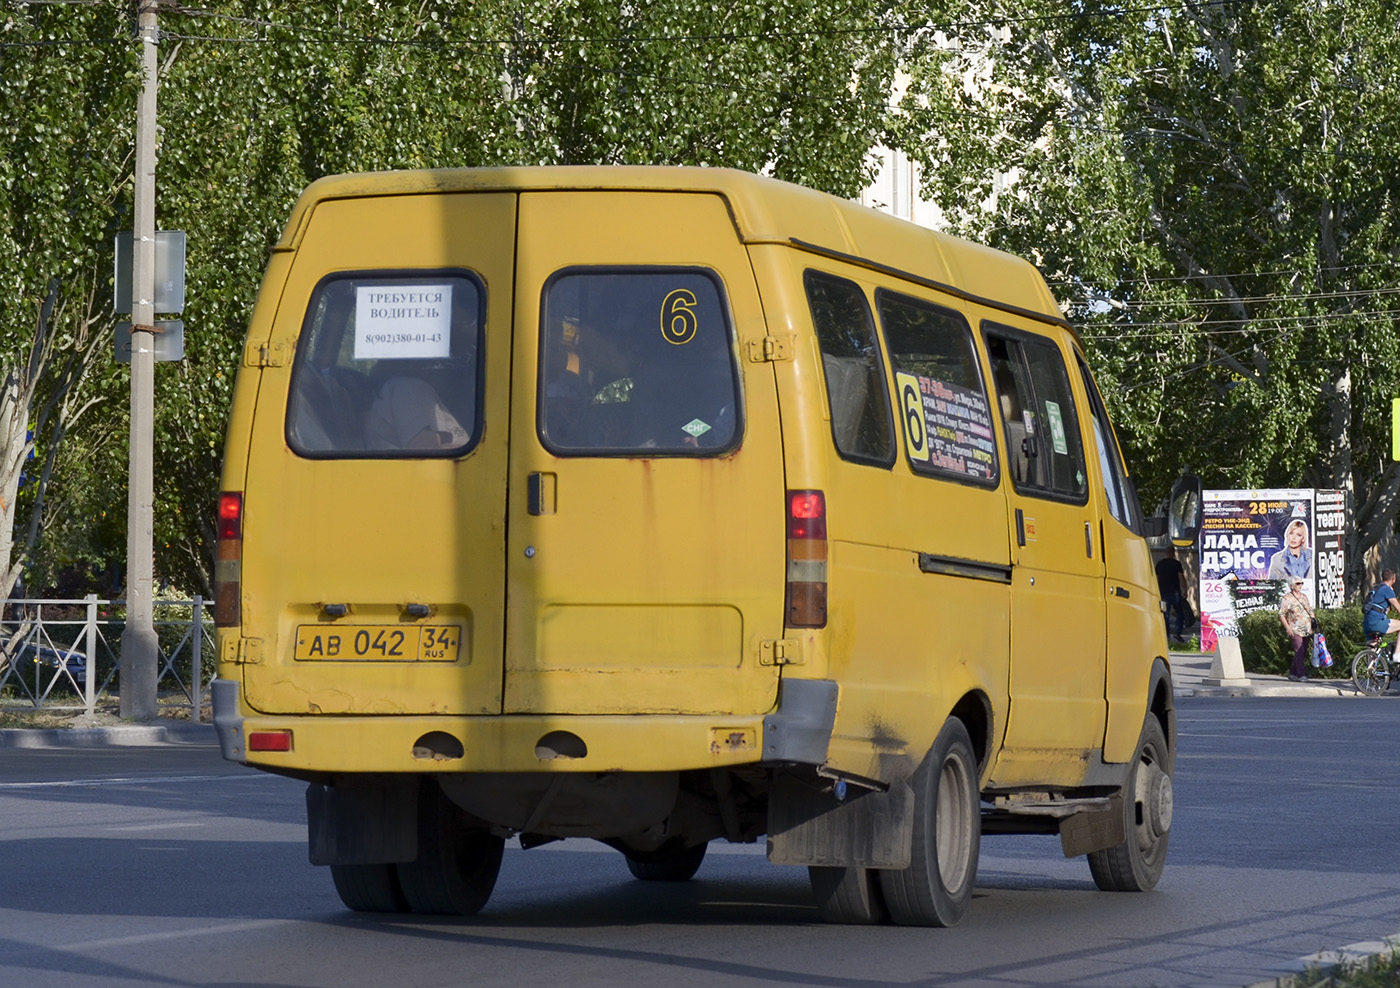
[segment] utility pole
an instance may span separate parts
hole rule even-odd
[[[153,623],[153,472],[155,248],[156,101],[158,77],[158,0],[142,0],[138,21],[144,82],[137,113],[135,150],[129,462],[126,622],[121,638],[120,682],[120,714],[124,719],[151,720],[157,715],[158,646]]]

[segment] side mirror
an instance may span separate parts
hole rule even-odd
[[[1180,547],[1195,546],[1202,522],[1202,492],[1200,479],[1193,475],[1183,475],[1174,483],[1168,504],[1167,533],[1173,545]]]

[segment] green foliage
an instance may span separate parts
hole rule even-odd
[[[1400,392],[1400,326],[1390,300],[1400,263],[1400,41],[1390,6],[1377,0],[1293,0],[1105,9],[1026,0],[1004,21],[969,0],[948,7],[946,31],[919,33],[910,62],[911,82],[895,120],[896,140],[925,164],[926,190],[962,231],[1038,260],[1072,318],[1078,320],[1145,500],[1153,504],[1185,468],[1213,487],[1312,486],[1354,490],[1359,532],[1348,548],[1352,561],[1392,523],[1400,475],[1386,459],[1389,437],[1386,397]]]
[[[232,382],[266,256],[301,189],[324,174],[361,170],[554,163],[658,163],[728,166],[766,172],[843,195],[855,195],[872,177],[871,145],[881,136],[898,52],[876,0],[783,0],[767,3],[480,0],[424,0],[407,6],[368,0],[219,0],[196,7],[164,6],[161,11],[157,226],[189,234],[185,362],[156,365],[156,576],[187,593],[211,593],[212,517]],[[0,128],[0,278],[17,304],[0,309],[0,345],[22,344],[49,278],[60,278],[65,296],[85,298],[108,333],[112,235],[131,226],[131,141],[139,79],[132,6],[123,0],[81,5],[8,5],[0,33],[0,94],[8,113]],[[89,384],[100,413],[64,437],[52,490],[35,556],[31,584],[52,583],[62,571],[110,571],[124,556],[127,374],[104,360],[101,381]]]
[[[0,573],[11,563],[11,534],[16,538],[15,555],[24,556],[29,542],[43,538],[30,580],[31,590],[43,585],[64,557],[106,553],[69,520],[99,514],[112,491],[112,476],[81,476],[54,462],[68,439],[104,414],[114,417],[125,376],[109,359],[89,362],[97,349],[111,346],[112,317],[108,292],[114,235],[121,227],[120,189],[130,176],[130,115],[112,113],[112,107],[134,105],[136,54],[124,5],[9,5],[0,15],[0,150],[0,290],[7,303],[0,307],[0,374],[16,429],[0,438],[0,478],[23,477],[16,505],[0,503],[0,522],[4,528]],[[102,424],[71,447],[74,463],[93,464],[104,460],[114,429]],[[36,331],[48,303],[52,304],[46,335],[36,346]],[[70,530],[54,539],[49,552],[47,526]],[[33,431],[32,459],[25,430]],[[99,480],[97,498],[88,484]]]
[[[1240,621],[1240,645],[1245,671],[1262,674],[1285,675],[1290,672],[1292,657],[1291,643],[1280,622],[1277,610],[1262,609],[1244,615]],[[1365,646],[1365,636],[1362,630],[1362,613],[1360,607],[1350,606],[1345,608],[1317,610],[1316,615],[1320,631],[1326,636],[1328,648],[1335,662],[1328,670],[1308,668],[1308,676],[1327,678],[1350,678],[1350,658]]]

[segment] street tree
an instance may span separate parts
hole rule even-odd
[[[1145,495],[1162,496],[1178,471],[1193,470],[1214,487],[1313,486],[1347,490],[1353,507],[1349,588],[1359,587],[1363,553],[1392,528],[1400,505],[1400,468],[1389,461],[1389,397],[1400,393],[1396,296],[1400,264],[1400,45],[1391,8],[1380,0],[1211,0],[1132,7],[1027,1],[1012,8],[971,2],[950,7],[937,24],[912,8],[901,13],[908,28],[911,85],[891,123],[895,139],[924,165],[926,189],[962,232],[1038,259],[1069,315],[1084,324],[1084,336]]]
[[[135,54],[128,19],[113,6],[10,4],[0,15],[0,160],[0,331],[0,599],[8,597],[50,529],[67,509],[82,514],[76,490],[64,482],[60,452],[70,438],[93,426],[86,448],[106,433],[100,421],[125,414],[113,401],[121,382],[112,362],[111,243],[123,220],[122,197],[130,173],[131,127],[127,114],[113,113],[113,107],[133,105]]]
[[[776,3],[479,0],[424,0],[408,5],[365,0],[218,0],[200,5],[161,4],[157,226],[189,234],[185,361],[156,368],[156,574],[186,592],[209,592],[213,511],[232,379],[242,358],[243,336],[266,258],[300,189],[323,174],[374,169],[535,164],[680,164],[740,167],[854,196],[873,174],[869,150],[881,134],[895,67],[895,37],[878,22],[884,5],[874,0],[786,0]],[[25,95],[35,110],[11,115],[14,134],[52,116],[76,151],[63,172],[33,186],[58,204],[65,190],[81,190],[83,225],[55,207],[41,214],[20,200],[32,171],[50,158],[46,148],[20,173],[27,145],[14,136],[5,148],[6,218],[25,210],[35,233],[26,240],[0,233],[0,277],[27,265],[28,328],[5,329],[16,342],[33,338],[51,268],[89,273],[87,308],[55,300],[54,313],[102,315],[92,329],[110,341],[110,318],[94,300],[108,290],[111,234],[130,225],[130,134],[135,102],[133,7],[123,0],[77,5],[9,4],[12,30],[62,46],[0,49],[29,82],[4,79],[0,93]],[[118,368],[89,363],[87,397],[100,411],[59,434],[35,439],[68,510],[46,516],[35,558],[49,572],[80,557],[121,556],[122,542],[101,546],[125,525],[125,409],[113,400],[127,380]],[[93,47],[99,34],[113,54],[104,62]],[[37,231],[72,229],[62,243]],[[90,47],[65,47],[82,37]]]

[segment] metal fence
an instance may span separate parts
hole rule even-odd
[[[0,602],[0,710],[81,711],[91,716],[99,703],[119,697],[121,638],[125,625],[125,601],[100,599],[91,595],[82,599],[13,599]],[[190,600],[154,600],[154,624],[159,645],[158,704],[161,709],[188,709],[191,721],[201,721],[215,669],[216,650],[213,621],[204,611],[213,604],[198,596]]]

